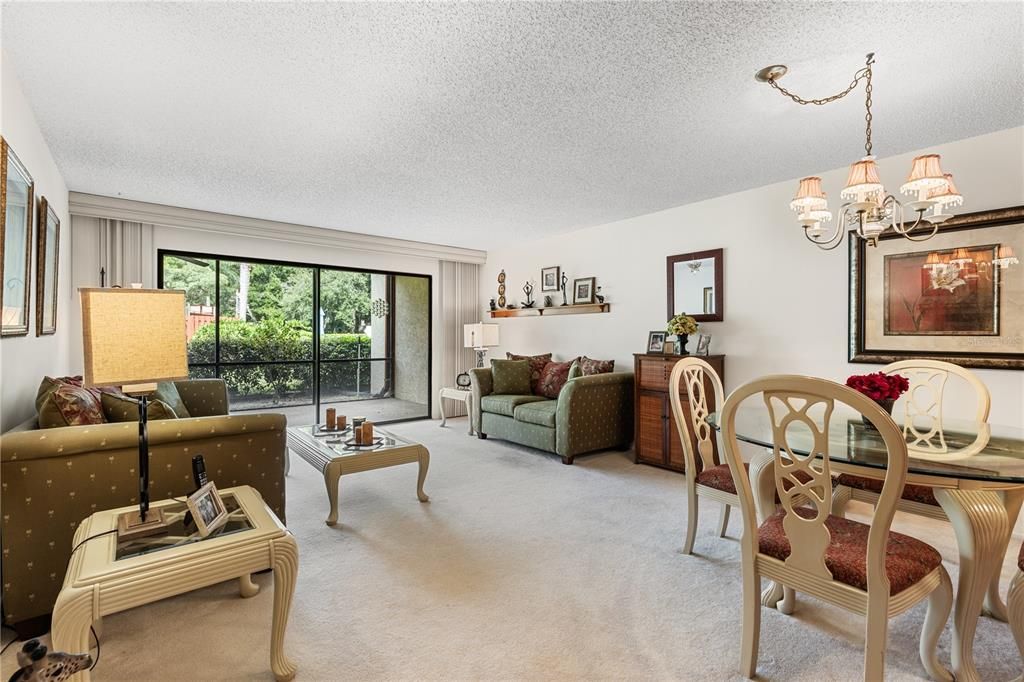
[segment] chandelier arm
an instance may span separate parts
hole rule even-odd
[[[807,233],[807,228],[804,228],[804,235],[807,240],[825,250],[829,250],[834,249],[837,244],[841,241],[840,237],[843,232],[842,226],[837,224],[833,233],[827,239],[821,240],[813,238]]]

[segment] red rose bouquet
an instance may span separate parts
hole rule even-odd
[[[887,375],[881,372],[869,374],[849,376],[846,382],[846,386],[850,387],[877,402],[882,403],[894,401],[909,389],[909,382],[905,377],[898,375]]]

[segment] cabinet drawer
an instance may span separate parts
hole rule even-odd
[[[668,387],[668,381],[675,361],[658,358],[641,358],[639,362],[639,370],[637,380],[641,389],[652,390],[666,391]]]

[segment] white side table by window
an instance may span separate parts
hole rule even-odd
[[[444,400],[446,399],[464,402],[467,412],[469,424],[468,434],[474,436],[472,406],[472,391],[453,387],[442,387],[439,392],[439,407],[442,417],[440,427],[446,427],[446,418],[444,410]]]
[[[219,490],[230,516],[226,524],[203,539],[191,523],[187,528],[183,522],[187,508],[183,501],[165,500],[154,503],[152,509],[161,508],[170,523],[169,533],[120,542],[115,531],[120,514],[138,509],[130,507],[94,513],[79,525],[74,538],[75,547],[83,543],[73,554],[53,614],[52,637],[54,651],[87,652],[90,642],[90,627],[102,617],[232,579],[238,579],[242,598],[254,597],[260,589],[251,579],[251,573],[273,569],[274,587],[270,663],[277,682],[292,680],[297,669],[284,653],[284,639],[298,568],[298,553],[295,538],[264,503],[258,492],[247,485]],[[82,682],[91,679],[87,670],[70,678]],[[196,621],[182,626],[201,625],[202,615],[196,614]]]

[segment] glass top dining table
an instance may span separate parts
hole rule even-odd
[[[983,435],[979,441],[979,428],[977,422],[943,418],[941,428],[947,454],[938,459],[933,455],[916,456],[914,447],[908,448],[908,474],[939,477],[991,483],[1024,484],[1024,426],[989,425],[990,435],[986,443]],[[837,404],[829,422],[829,460],[838,463],[846,463],[873,469],[885,469],[887,465],[886,449],[878,431],[862,422],[859,413]],[[736,415],[737,440],[768,448],[774,447],[772,426],[767,409],[763,404],[739,405]],[[791,427],[787,435],[789,445],[798,455],[807,456],[812,445],[810,430]],[[715,430],[720,430],[719,413],[711,413],[706,420]],[[977,442],[975,455],[956,457],[956,451],[968,448]],[[930,442],[937,443],[937,437]]]

